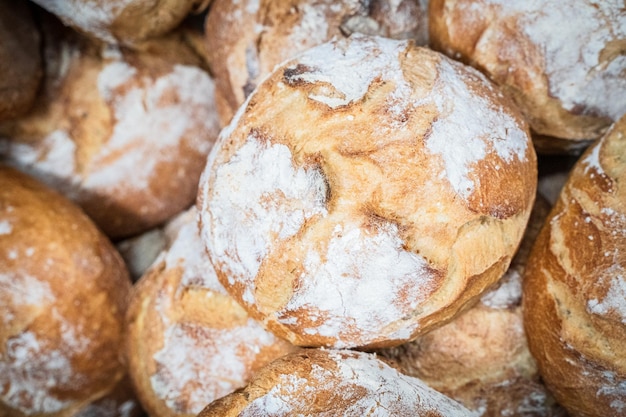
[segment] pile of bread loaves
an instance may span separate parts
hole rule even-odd
[[[622,0],[169,0],[0,0],[0,417],[419,416],[626,417],[626,2]]]

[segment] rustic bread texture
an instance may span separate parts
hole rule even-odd
[[[307,349],[283,357],[262,368],[245,388],[216,401],[205,408],[197,417],[233,417],[272,416],[276,417],[299,416],[342,416],[346,417],[379,416],[452,417],[473,415],[470,411],[444,395],[431,389],[420,380],[403,375],[371,354],[345,350],[321,350]]]
[[[171,239],[165,250],[141,279],[134,290],[127,316],[127,353],[129,361],[129,371],[141,402],[152,417],[193,417],[209,403],[245,385],[257,370],[274,359],[295,349],[292,345],[275,337],[250,318],[246,313],[226,292],[218,281],[200,240],[197,225],[197,211],[193,208],[178,216],[165,229]]]
[[[622,119],[612,127],[607,134],[586,151],[575,166],[533,248],[524,277],[523,297],[524,321],[531,351],[537,360],[540,371],[547,385],[561,404],[574,416],[617,416],[626,413],[626,164],[626,119]]]
[[[414,39],[419,45],[427,44],[427,5],[425,1],[405,0],[396,1],[382,0],[367,1],[353,0],[338,2],[330,0],[290,0],[286,1],[268,0],[246,0],[238,2],[221,1],[214,4],[208,13],[205,28],[208,58],[216,80],[216,99],[221,119],[226,124],[252,90],[280,63],[311,47],[321,44],[335,37],[343,37],[355,32],[400,39]]]
[[[22,118],[0,123],[0,158],[24,171],[30,173],[78,203],[108,236],[116,239],[137,234],[160,224],[194,203],[199,176],[206,162],[206,157],[219,131],[219,122],[214,106],[214,85],[210,76],[199,67],[201,61],[175,35],[152,42],[141,51],[132,51],[89,43],[48,26],[45,91],[32,112]]]
[[[626,113],[626,76],[626,11],[622,0],[599,1],[581,0],[570,1],[538,0],[515,2],[500,0],[431,0],[429,18],[430,43],[433,47],[479,68],[498,84],[519,106],[534,132],[538,133],[536,144],[539,150],[558,151],[580,149],[601,135],[611,123]]]
[[[40,46],[40,34],[26,1],[20,0],[1,0],[0,6],[0,120],[4,120],[22,115],[31,108],[35,100],[43,73]]]
[[[484,417],[510,416],[525,417],[543,417],[563,416],[564,412],[541,383],[537,367],[529,351],[524,331],[521,302],[522,290],[521,280],[530,249],[550,209],[548,202],[540,197],[536,200],[523,241],[507,272],[496,285],[482,296],[480,302],[451,322],[401,346],[380,350],[376,353],[397,362],[404,373],[419,378],[433,388],[460,402],[469,409],[477,411]]]
[[[71,417],[86,405],[108,394],[124,375],[125,369],[121,362],[122,329],[127,299],[131,284],[122,260],[111,244],[79,208],[31,178],[10,168],[0,166],[0,337],[0,415],[20,417],[28,416]]]
[[[94,39],[114,44],[122,44],[128,46],[135,46],[143,42],[163,35],[175,28],[192,10],[202,9],[206,6],[207,0],[32,0],[36,3],[62,20],[64,24]]]
[[[211,155],[200,186],[199,201],[203,238],[222,284],[255,318],[265,323],[268,328],[297,345],[343,347],[396,345],[444,323],[473,302],[506,271],[528,220],[536,188],[536,159],[524,122],[499,92],[477,71],[410,42],[357,35],[318,46],[284,64],[262,83],[220,136],[219,145]]]

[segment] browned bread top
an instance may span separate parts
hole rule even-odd
[[[273,331],[299,345],[347,347],[400,343],[450,318],[503,275],[519,243],[530,212],[536,189],[536,159],[524,122],[498,90],[477,71],[410,42],[357,35],[314,47],[280,67],[255,91],[220,137],[219,146],[209,159],[199,193],[203,237],[221,282],[246,309]]]

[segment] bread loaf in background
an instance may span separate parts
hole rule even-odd
[[[398,1],[380,0],[369,1],[349,0],[338,2],[330,0],[289,0],[285,1],[267,0],[243,0],[238,2],[216,1],[209,10],[205,25],[205,34],[209,62],[216,80],[216,98],[221,120],[227,123],[254,88],[279,64],[305,50],[330,40],[334,37],[343,37],[355,32],[398,39],[413,39],[420,45],[427,44],[427,1],[403,0]]]
[[[207,406],[197,417],[273,416],[277,417],[322,415],[352,417],[385,415],[394,416],[438,417],[458,417],[475,415],[458,403],[425,385],[422,381],[402,374],[372,354],[347,350],[306,349],[281,357],[260,370],[245,388],[218,400]]]
[[[222,132],[200,182],[199,203],[203,239],[221,283],[249,313],[275,333],[297,345],[337,347],[378,347],[401,344],[449,320],[480,297],[506,270],[521,239],[534,199],[537,180],[536,160],[526,126],[508,100],[477,71],[424,48],[417,47],[411,42],[354,34],[350,38],[333,41],[314,48],[280,66],[255,90],[227,128]]]
[[[201,60],[182,41],[180,36],[175,33],[145,45],[145,49],[136,51],[93,43],[59,26],[58,22],[50,18],[44,20],[46,39],[46,76],[42,93],[33,111],[21,118],[0,123],[0,159],[38,178],[79,204],[104,232],[113,239],[131,236],[153,228],[177,214],[194,202],[199,178],[209,151],[219,131],[219,123],[214,104],[214,85],[212,79],[201,67]]]
[[[248,316],[245,311],[226,292],[218,281],[199,236],[196,210],[193,206],[165,226],[165,234],[170,239],[165,249],[136,285],[133,292],[127,316],[126,349],[130,373],[140,401],[151,417],[191,417],[200,412],[207,404],[244,386],[257,370],[272,360],[292,351],[296,348],[271,334]]]
[[[34,103],[43,73],[40,51],[41,43],[41,36],[32,13],[26,0],[1,0],[0,6],[0,120],[4,120],[22,115],[28,111]]]
[[[32,0],[46,10],[54,14],[65,24],[93,39],[113,44],[120,44],[133,47],[140,45],[144,41],[159,37],[174,29],[192,10],[203,10],[211,0]]]
[[[112,245],[81,210],[65,198],[31,178],[11,168],[0,166],[0,322],[0,415],[16,417],[36,416],[59,417],[73,416],[91,403],[109,394],[126,373],[122,360],[123,324],[131,283],[121,258]]]
[[[524,319],[530,350],[536,359],[543,379],[556,398],[568,411],[572,417],[617,416],[626,414],[626,162],[626,117],[610,128],[608,133],[584,153],[572,171],[532,250],[524,276],[523,297]]]
[[[554,152],[581,150],[592,140],[600,137],[612,123],[626,113],[626,76],[626,11],[623,0],[573,0],[565,2],[553,0],[506,1],[502,0],[430,0],[429,34],[431,46],[480,69],[499,85],[502,89],[520,108],[536,136],[535,143],[539,151]]]

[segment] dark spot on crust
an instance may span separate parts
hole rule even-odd
[[[306,65],[298,64],[294,67],[289,67],[284,70],[283,74],[283,78],[285,82],[289,85],[294,87],[306,84],[306,82],[300,76],[303,74],[310,73],[315,71],[315,69]]]

